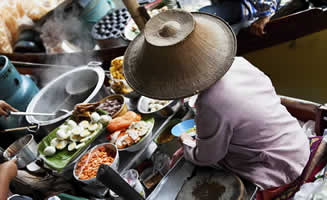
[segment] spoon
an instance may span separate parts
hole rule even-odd
[[[66,114],[71,112],[65,109],[59,109],[59,110],[53,113],[45,113],[29,112],[10,112],[9,115],[18,116],[23,116],[21,115],[28,116],[55,116],[59,114],[60,113]]]

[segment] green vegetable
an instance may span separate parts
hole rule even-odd
[[[107,112],[100,108],[97,108],[96,111],[101,115],[108,115],[108,112]]]

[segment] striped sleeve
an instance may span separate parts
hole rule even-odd
[[[260,17],[258,18],[269,16],[273,16],[275,13],[276,12],[278,3],[277,0],[244,0],[244,4],[246,7],[249,13],[249,15],[248,13],[249,18]]]

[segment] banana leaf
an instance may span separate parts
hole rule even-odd
[[[67,147],[62,150],[57,150],[55,154],[52,156],[45,156],[44,151],[44,149],[48,146],[50,146],[50,143],[52,139],[56,138],[56,133],[59,129],[59,127],[50,132],[47,136],[43,138],[43,140],[39,143],[38,147],[38,151],[40,156],[49,167],[59,172],[62,170],[73,160],[89,146],[91,142],[92,142],[102,133],[106,131],[106,127],[104,124],[101,129],[99,128],[96,130],[92,138],[87,141],[86,141],[84,146],[76,150],[72,151],[68,151]],[[68,119],[63,123],[66,124],[69,119]]]

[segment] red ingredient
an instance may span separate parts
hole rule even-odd
[[[83,169],[83,167],[87,161],[89,154],[90,153],[85,154],[81,159],[77,165],[75,172],[75,175],[79,177],[79,179],[84,180],[86,180],[95,177],[98,169],[101,164],[105,164],[110,165],[113,163],[115,155],[110,155],[114,153],[108,153],[105,148],[106,147],[101,147],[93,151],[88,163],[87,164]],[[80,174],[81,170],[83,170],[82,173],[81,172]]]
[[[123,116],[115,118],[116,119],[111,120],[107,126],[107,130],[111,133],[115,132],[115,131],[128,128],[132,122],[136,122],[141,120],[141,116],[132,111],[127,111]]]

